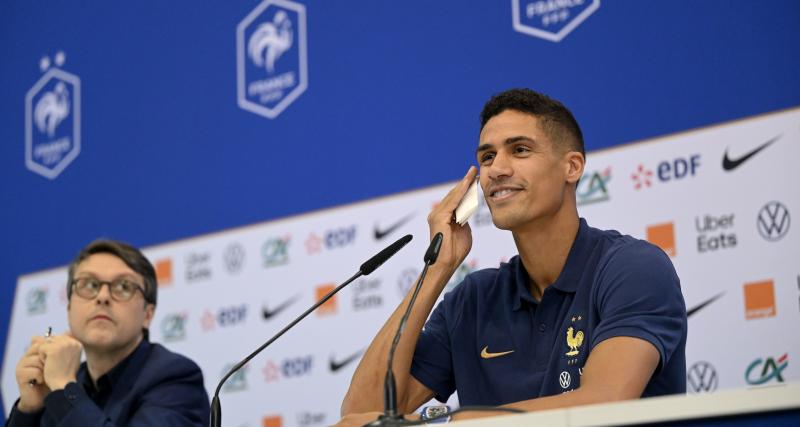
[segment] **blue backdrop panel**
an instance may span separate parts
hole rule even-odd
[[[261,1],[195,2],[6,1],[0,4],[0,225],[5,242],[0,259],[0,346],[4,345],[10,304],[17,275],[66,263],[77,249],[97,236],[111,236],[143,246],[457,179],[473,162],[480,107],[490,94],[515,85],[535,88],[566,102],[582,125],[589,150],[800,105],[799,1],[606,1],[558,43],[513,30],[511,1],[357,1],[297,1],[305,7],[308,87],[273,120],[245,110],[237,102],[236,28]],[[80,78],[80,154],[53,180],[25,168],[25,96],[42,76],[42,59]],[[287,69],[292,51],[274,63]]]

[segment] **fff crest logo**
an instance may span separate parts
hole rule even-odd
[[[55,179],[80,153],[80,78],[61,69],[66,59],[64,52],[58,52],[54,57],[52,65],[49,57],[45,56],[40,62],[40,68],[44,74],[27,93],[25,99],[25,155],[26,167],[33,172],[50,179]]]
[[[266,0],[260,4],[243,19],[237,27],[237,100],[240,107],[246,110],[271,119],[275,118],[298,97],[304,92],[308,84],[307,57],[307,39],[305,6],[288,0]]]
[[[513,27],[515,31],[555,42],[559,42],[599,8],[601,0],[512,0]]]

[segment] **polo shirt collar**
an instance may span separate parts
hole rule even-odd
[[[590,232],[589,227],[585,219],[580,218],[578,231],[569,253],[564,267],[556,280],[551,287],[560,291],[571,293],[576,292],[582,273],[583,267],[591,252]],[[528,285],[530,279],[527,272],[518,255],[511,259],[509,263],[511,266],[515,279],[516,286],[513,310],[518,310],[522,308],[522,300],[536,306],[537,302],[532,296]]]
[[[579,229],[569,253],[565,265],[552,287],[560,291],[572,293],[576,292],[580,280],[584,270],[584,266],[592,251],[592,246],[590,243],[590,234],[588,225],[584,219],[580,217]]]
[[[509,262],[514,278],[514,282],[516,286],[515,293],[514,304],[512,308],[515,311],[519,310],[523,308],[523,301],[530,305],[538,305],[537,301],[533,298],[528,285],[529,281],[529,277],[520,257],[516,254]]]

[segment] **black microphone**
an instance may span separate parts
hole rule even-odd
[[[214,394],[211,405],[210,418],[210,427],[220,427],[221,423],[221,406],[219,396],[222,387],[229,377],[231,376],[267,347],[318,307],[323,304],[344,287],[359,277],[369,275],[391,257],[396,254],[399,250],[412,240],[412,235],[409,234],[399,239],[369,259],[361,265],[358,272],[328,293],[308,309],[244,359],[232,367],[220,381]]]
[[[408,234],[399,239],[362,264],[358,270],[365,276],[370,274],[396,253],[403,247],[412,240],[412,235]]]
[[[408,305],[401,319],[388,354],[387,369],[384,385],[384,403],[385,409],[384,414],[380,416],[378,420],[367,425],[369,426],[395,426],[404,425],[407,423],[398,412],[397,406],[396,385],[392,367],[395,352],[399,342],[402,333],[405,327],[412,308],[420,290],[425,276],[430,265],[433,265],[438,257],[441,248],[443,237],[442,233],[437,233],[433,238],[425,254],[424,259],[425,264],[415,287]]]

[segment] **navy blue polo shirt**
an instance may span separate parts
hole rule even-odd
[[[685,347],[687,332],[686,311],[678,277],[670,260],[661,249],[647,242],[612,231],[603,231],[591,227],[581,218],[578,232],[563,269],[556,281],[544,291],[541,301],[536,301],[531,295],[528,275],[518,255],[495,269],[484,269],[469,275],[437,305],[419,337],[412,362],[411,373],[417,380],[435,392],[437,400],[444,401],[456,390],[461,405],[498,405],[571,391],[579,387],[582,370],[593,347],[608,338],[619,336],[637,337],[650,342],[659,352],[660,362],[643,393],[643,397],[685,392]]]

